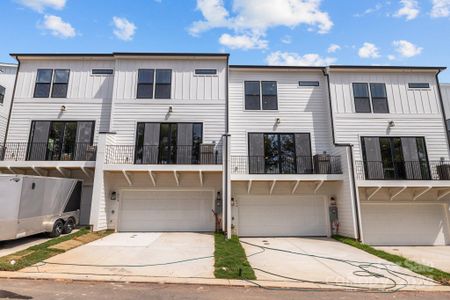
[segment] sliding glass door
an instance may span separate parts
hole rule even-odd
[[[425,140],[423,137],[362,137],[362,143],[363,155],[366,179],[423,180],[430,179],[430,173],[428,160],[426,151]]]

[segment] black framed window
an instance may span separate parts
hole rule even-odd
[[[428,89],[430,88],[430,84],[428,83],[409,83],[408,86],[410,89]]]
[[[138,72],[137,99],[153,99],[153,93],[154,73],[154,69],[139,69]]]
[[[34,93],[34,98],[48,98],[50,94],[51,82],[52,82],[53,70],[51,69],[38,69],[37,71],[37,75]]]
[[[4,87],[0,85],[0,104],[3,104],[4,103],[4,99],[6,91],[5,87]]]
[[[263,81],[262,83],[261,81],[262,91],[262,109],[265,110],[276,110],[278,109],[277,98],[277,82],[275,81]]]
[[[171,97],[171,88],[172,70],[168,69],[157,69],[156,72],[155,96],[155,99],[170,99]]]
[[[386,85],[383,83],[371,83],[370,86],[372,101],[373,112],[376,113],[389,113],[388,99],[387,98]]]
[[[53,84],[52,91],[52,98],[66,98],[67,96],[68,87],[70,70],[64,69],[56,69],[54,72]]]
[[[245,103],[245,110],[278,110],[277,87],[277,81],[244,81]]]
[[[299,86],[302,87],[319,87],[320,85],[319,81],[299,81]]]
[[[259,110],[261,109],[260,98],[260,82],[258,81],[246,81],[245,84],[245,110]]]
[[[353,83],[353,91],[354,95],[355,111],[358,113],[370,113],[372,112],[371,108],[369,90],[369,85],[366,83]]]
[[[91,74],[94,75],[112,75],[114,74],[114,70],[112,69],[92,69]]]
[[[217,69],[195,69],[195,75],[217,75]]]

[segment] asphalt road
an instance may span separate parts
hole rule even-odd
[[[249,300],[256,299],[275,299],[279,300],[290,299],[300,300],[305,299],[363,299],[367,300],[376,299],[450,299],[450,293],[416,293],[406,292],[391,294],[344,292],[281,291],[267,290],[256,288],[224,287],[194,285],[152,284],[102,283],[25,280],[6,280],[0,279],[0,299],[77,299],[106,299],[110,300],[127,299],[187,299],[217,299],[226,300],[245,299]]]

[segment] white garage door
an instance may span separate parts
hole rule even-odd
[[[450,243],[448,228],[448,223],[443,204],[366,204],[362,204],[362,222],[364,238],[365,243],[373,245],[444,245]]]
[[[214,231],[215,227],[215,221],[212,213],[213,203],[213,192],[209,191],[123,191],[121,197],[118,231],[125,231]]]
[[[237,197],[239,208],[239,226],[238,230],[240,236],[326,236],[328,232],[327,228],[325,198],[323,197],[309,196],[305,197],[293,196],[266,196],[247,195]]]

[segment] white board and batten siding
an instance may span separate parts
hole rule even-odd
[[[448,83],[444,84],[441,84],[441,93],[442,93],[444,109],[446,114],[446,119],[449,120],[450,118],[450,84],[446,84]]]
[[[354,160],[362,160],[362,154],[360,145],[362,136],[416,136],[425,137],[429,161],[438,161],[442,157],[448,160],[449,156],[445,128],[436,80],[434,72],[388,72],[352,72],[330,71],[330,86],[336,143],[349,143],[354,145]],[[390,114],[363,113],[355,113],[352,83],[385,83]],[[407,83],[430,83],[430,89],[410,89]],[[388,130],[389,121],[394,121],[395,126]]]
[[[0,141],[3,143],[5,137],[7,124],[9,115],[11,102],[13,95],[15,81],[17,69],[17,65],[9,64],[4,64],[0,63],[0,86],[5,87],[5,93],[3,103],[0,103]]]
[[[325,77],[321,71],[300,71],[250,70],[231,68],[229,83],[229,122],[231,138],[231,156],[248,156],[248,133],[268,133],[272,132],[289,133],[310,133],[311,139],[312,154],[318,154],[324,151],[332,152],[332,144],[331,127]],[[277,81],[278,110],[273,111],[265,110],[245,111],[245,96],[244,81]],[[299,81],[319,81],[320,87],[299,87]],[[275,120],[280,118],[280,124],[274,128]]]
[[[115,64],[112,59],[60,59],[38,59],[40,60],[22,58],[17,80],[17,84],[7,142],[28,142],[32,120],[49,120],[54,121],[59,120],[78,121],[76,120],[95,121],[95,126],[94,144],[97,140],[99,131],[108,131],[109,127],[114,79],[113,75],[105,76],[91,75],[92,69],[114,69]],[[38,69],[70,69],[67,98],[33,98]],[[61,105],[66,107],[65,111],[61,112]]]
[[[219,142],[225,131],[226,76],[227,64],[225,57],[218,59],[200,59],[192,58],[188,60],[174,59],[117,59],[113,107],[112,112],[112,130],[116,132],[115,141],[116,145],[131,145],[135,144],[136,127],[138,122],[168,122],[172,123],[183,122],[198,122],[203,123],[203,143]],[[172,69],[171,99],[136,99],[139,69]],[[195,69],[217,69],[217,75],[211,75],[207,76],[195,75]],[[169,106],[172,106],[173,112],[168,114]]]

